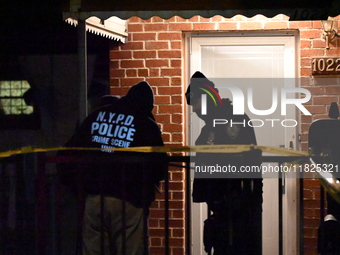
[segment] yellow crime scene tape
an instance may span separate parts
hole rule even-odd
[[[157,152],[167,152],[171,153],[178,152],[187,152],[210,153],[238,153],[245,152],[249,151],[253,149],[258,149],[262,151],[267,153],[288,156],[308,156],[310,155],[306,152],[282,148],[278,148],[269,146],[249,145],[196,145],[194,146],[154,146],[156,147],[148,146],[135,147],[123,148],[106,148],[76,147],[63,147],[41,148],[37,148],[30,146],[20,148],[15,150],[11,150],[3,152],[0,152],[0,158],[9,157],[13,155],[20,154],[43,152],[59,151],[64,150],[85,150],[102,151],[104,150],[111,151],[142,152],[144,153]]]
[[[106,148],[104,149],[100,148],[78,147],[61,147],[41,148],[37,148],[30,146],[19,148],[19,149],[0,152],[0,158],[4,158],[19,154],[59,151],[64,150],[78,150],[97,151],[101,150],[135,152],[149,153],[154,152],[163,153],[161,152],[174,153],[194,152],[203,153],[240,153],[249,151],[254,149],[258,149],[266,153],[285,156],[307,157],[311,155],[307,152],[269,146],[251,145],[229,145],[206,145],[184,146],[173,146],[155,147],[147,146],[123,148]],[[323,173],[318,172],[317,174],[321,184],[324,186],[325,190],[329,193],[340,203],[340,182],[335,179],[330,173]],[[298,164],[300,163],[292,162],[292,164]],[[306,161],[302,162],[306,164]]]

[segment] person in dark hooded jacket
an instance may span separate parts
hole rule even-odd
[[[143,153],[114,151],[114,148],[124,148],[142,146],[163,146],[163,143],[160,130],[153,117],[152,112],[154,105],[154,97],[152,89],[147,82],[141,82],[130,88],[126,96],[119,99],[110,100],[94,111],[86,118],[75,135],[67,142],[66,147],[84,147],[99,148],[94,151],[78,151],[76,155],[83,163],[77,164],[77,170],[80,175],[82,186],[87,195],[84,214],[83,237],[83,254],[148,254],[147,239],[147,221],[148,209],[155,197],[155,192],[160,180],[164,179],[167,167],[166,153]],[[64,173],[61,180],[65,184],[71,187],[74,180]]]
[[[205,251],[209,253],[213,250],[215,255],[262,255],[262,228],[262,178],[261,173],[246,176],[236,172],[243,166],[261,165],[261,151],[253,150],[242,154],[206,153],[197,153],[195,159],[195,167],[202,168],[219,165],[220,167],[229,166],[237,170],[233,173],[215,173],[210,175],[205,172],[195,172],[193,187],[193,202],[207,203],[209,211],[213,214],[205,221],[204,232],[204,239]],[[248,115],[233,115],[233,106],[229,98],[221,99],[218,91],[213,82],[208,79],[200,72],[195,72],[190,81],[186,94],[187,103],[192,106],[193,112],[206,123],[194,144],[199,145],[238,144],[256,145],[256,139],[253,127],[241,124],[250,122]],[[214,119],[227,120],[228,122],[222,125],[214,125]],[[202,94],[206,95],[206,104],[202,104]]]

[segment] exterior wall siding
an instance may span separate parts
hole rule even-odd
[[[340,87],[338,82],[327,84],[320,83],[317,77],[313,77],[311,73],[311,57],[320,56],[340,56],[340,40],[332,41],[330,50],[325,50],[325,42],[322,38],[322,26],[320,21],[288,21],[288,17],[281,15],[269,18],[259,15],[249,18],[239,15],[232,18],[226,18],[219,16],[208,18],[197,16],[187,19],[176,16],[166,20],[156,17],[145,20],[135,17],[128,19],[128,43],[110,49],[110,83],[112,95],[124,95],[130,86],[144,80],[148,81],[155,91],[155,106],[154,111],[155,117],[161,128],[166,145],[185,145],[186,131],[185,113],[186,105],[184,95],[187,86],[185,76],[185,46],[183,36],[183,32],[219,32],[250,31],[299,30],[300,64],[300,75],[302,79],[302,87],[307,88],[312,94],[312,99],[305,105],[313,116],[301,116],[301,126],[302,150],[308,150],[308,129],[313,120],[327,117],[330,102],[339,102]],[[185,174],[182,168],[172,167],[169,172],[170,188],[170,254],[185,254],[185,235],[184,210],[186,201],[184,193],[185,185]],[[320,189],[318,180],[307,178],[304,182],[304,220],[304,254],[312,255],[317,254],[317,229],[320,222]],[[161,193],[153,204],[150,213],[150,247],[151,254],[164,254],[164,193]]]

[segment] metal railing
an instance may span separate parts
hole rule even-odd
[[[70,197],[67,190],[61,190],[55,165],[59,160],[56,156],[52,156],[42,152],[17,155],[1,159],[0,164],[0,255],[15,254],[36,254],[41,255],[48,254],[52,255],[67,254],[81,254],[81,236],[83,205],[84,198],[80,189],[77,197]],[[169,166],[185,168],[185,237],[185,254],[191,254],[191,211],[190,204],[191,200],[190,163],[195,158],[187,156],[168,156]],[[164,255],[170,254],[169,239],[169,181],[167,173],[164,182],[164,247]],[[282,217],[282,181],[280,177],[279,184],[279,254],[283,254]],[[300,182],[300,254],[303,254],[303,182],[301,177]],[[274,156],[263,156],[263,162],[275,162],[280,164],[296,160],[298,157]],[[321,199],[321,212],[324,211],[324,203]],[[145,244],[149,235],[145,232]]]

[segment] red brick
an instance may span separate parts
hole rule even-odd
[[[170,61],[170,66],[173,67],[182,67],[182,60],[178,59],[173,59],[171,60]]]
[[[236,30],[237,28],[237,23],[235,22],[220,22],[222,23],[218,23],[218,29],[221,30]]]
[[[150,247],[160,247],[162,244],[162,240],[161,238],[157,238],[151,237],[150,240]],[[150,236],[154,236],[152,235],[150,234]]]
[[[312,199],[314,198],[314,194],[313,194],[312,190],[304,190],[303,193],[304,198],[305,198],[309,199],[307,198]]]
[[[162,138],[165,143],[170,142],[170,134],[168,134],[162,133]]]
[[[211,22],[217,22],[218,23],[223,21],[224,19],[225,18],[220,15],[216,15],[212,17],[211,18]]]
[[[120,83],[120,79],[118,79],[110,78],[110,82],[109,80],[110,86],[117,87],[121,85]]]
[[[284,29],[288,28],[288,22],[275,21],[273,22],[266,22],[264,26],[264,29]]]
[[[180,124],[164,124],[163,127],[163,132],[181,132],[182,130],[182,125]]]
[[[136,77],[137,75],[137,70],[135,69],[126,69],[126,76],[129,77]]]
[[[171,172],[171,175],[170,180],[173,181],[182,181],[184,176],[183,173],[184,172]]]
[[[323,25],[322,27],[322,23],[323,22],[319,21],[314,20],[313,22],[312,20],[312,25],[313,23],[312,27],[318,29],[322,29]]]
[[[155,98],[155,104],[170,104],[170,96],[160,96],[156,95]]]
[[[182,69],[180,68],[162,68],[161,71],[161,76],[181,76],[182,73]]]
[[[156,58],[156,54],[157,52],[153,50],[150,50],[146,51],[133,51],[133,58],[139,59],[139,58],[141,59]]]
[[[166,113],[170,114],[177,113],[181,113],[182,111],[182,107],[179,105],[160,105],[159,108],[159,112],[162,113]]]
[[[175,115],[177,114],[172,114],[171,117],[171,122],[174,123],[182,123],[183,119],[182,121],[182,114],[179,114]]]
[[[149,227],[151,228],[156,227],[160,227],[160,220],[156,219],[149,219]]]
[[[300,51],[301,57],[308,57],[323,56],[324,54],[324,50],[322,49],[301,49]]]
[[[182,52],[179,50],[162,50],[158,52],[158,57],[161,58],[181,58],[182,56]]]
[[[323,48],[321,49],[325,48],[326,44],[325,40],[321,39],[316,39],[312,41],[312,48]]]
[[[240,22],[240,28],[241,30],[250,29],[250,30],[255,29],[262,29],[263,27],[262,23],[260,22]]]
[[[169,246],[172,247],[182,247],[184,246],[184,242],[183,238],[169,238]]]
[[[192,17],[188,20],[191,22],[198,22],[200,17],[199,15],[196,15]]]
[[[291,28],[295,28],[299,29],[304,28],[311,28],[312,26],[312,22],[310,21],[292,21],[290,22],[289,23],[289,27]]]
[[[176,86],[181,86],[182,84],[182,78],[180,77],[171,77],[171,85],[175,86],[178,85]]]
[[[132,52],[130,51],[111,51],[110,54],[110,59],[130,59],[132,56]]]
[[[155,77],[160,75],[160,71],[157,67],[157,69],[153,68],[149,68],[149,76],[154,77]]]
[[[159,87],[158,90],[158,94],[175,95],[181,95],[182,93],[182,88],[180,87]]]
[[[110,93],[111,95],[120,96],[126,95],[127,91],[128,93],[129,88],[123,87],[111,87],[110,89]]]
[[[172,31],[191,31],[193,26],[192,23],[172,23],[170,24],[169,25],[169,30]]]
[[[320,187],[320,183],[319,180],[314,179],[316,180],[307,179],[309,180],[305,180],[304,179],[303,184],[304,189],[309,189],[318,188]]]
[[[193,30],[197,31],[198,30],[215,30],[215,23],[205,22],[207,23],[194,23],[193,26]]]
[[[164,19],[160,18],[162,17],[155,16],[151,18],[151,22],[155,23],[158,22],[164,22]]]
[[[149,69],[138,69],[138,76],[141,77],[148,77],[149,75]]]
[[[182,49],[182,42],[180,41],[172,41],[171,40],[170,45],[171,43],[170,48],[175,50],[176,49]]]
[[[170,123],[170,118],[171,118],[169,114],[159,114],[155,115],[156,122],[159,123]]]
[[[150,254],[155,255],[164,255],[165,253],[165,248],[159,247],[150,247]]]
[[[338,77],[332,78],[323,78],[315,77],[314,82],[315,85],[339,85],[339,79]]]
[[[168,42],[152,41],[147,41],[146,44],[145,48],[148,49],[169,49],[169,44]]]
[[[169,222],[169,227],[172,228],[180,228],[184,226],[184,220],[180,219],[170,219]],[[160,226],[163,227],[166,225],[163,223],[165,223],[164,220],[160,220]]]
[[[168,29],[168,24],[162,24],[156,23],[158,24],[145,24],[144,28],[146,32],[147,31],[167,31]]]
[[[149,218],[164,218],[165,212],[163,209],[156,209],[152,208],[154,209],[150,209]],[[154,233],[158,230],[154,230],[153,233]]]
[[[172,134],[172,141],[175,142],[179,142],[183,143],[184,142],[184,138],[182,134]],[[181,145],[183,145],[182,143]]]
[[[140,23],[141,21],[142,20],[138,17],[136,16],[132,16],[134,17],[129,18],[129,23]]]
[[[110,77],[124,77],[125,75],[125,69],[111,69],[110,72]]]
[[[309,40],[300,40],[300,48],[311,48],[311,41]]]
[[[146,62],[146,67],[169,67],[169,60],[165,59],[152,59],[144,61]]]
[[[152,86],[157,86],[158,94],[159,95],[164,95],[168,93],[160,93],[161,87],[158,86],[169,86],[170,80],[169,78],[159,77],[149,77],[146,79],[150,84]]]
[[[182,33],[178,32],[171,32],[167,33],[159,33],[158,36],[158,40],[169,40],[173,41],[174,40],[182,40]]]
[[[328,95],[339,95],[340,93],[340,86],[328,86],[326,87],[325,88],[325,93]]]
[[[333,102],[337,102],[338,101],[338,97],[334,96],[315,96],[314,95],[313,100],[314,105],[329,105]]]
[[[322,31],[319,29],[315,30],[300,30],[300,37],[305,39],[310,38],[308,39],[321,38],[322,34]]]
[[[176,191],[183,191],[183,187],[184,187],[182,182],[169,182],[169,190]]]
[[[305,106],[308,111],[313,114],[321,113],[325,113],[325,108],[326,110],[325,106],[317,106],[311,105],[313,106],[308,105],[306,106]]]
[[[123,86],[127,86],[130,87],[144,80],[143,78],[123,78],[121,81],[121,85]]]
[[[144,42],[129,42],[121,46],[121,50],[139,50],[144,49]]]
[[[321,86],[316,86],[312,87],[303,87],[306,89],[313,95],[324,95],[325,91],[325,87]]]
[[[184,235],[184,230],[182,229],[172,229],[171,232],[172,232],[172,236],[175,237],[183,237]]]
[[[137,68],[144,67],[144,60],[122,60],[121,63],[121,68]]]
[[[129,33],[134,32],[138,32],[143,31],[143,25],[141,24],[130,24],[132,23],[128,24],[127,31]]]
[[[172,96],[171,99],[171,103],[174,104],[182,104],[182,96]]]
[[[310,68],[311,66],[311,59],[309,58],[304,58],[300,60],[301,67],[306,67]]]
[[[172,199],[183,200],[184,198],[184,193],[182,192],[171,192],[172,198]],[[182,179],[183,181],[183,174],[179,173],[177,173],[182,175],[180,176]]]
[[[184,248],[183,247],[179,248],[180,247],[173,247],[175,248],[171,248],[172,255],[181,255],[185,254]]]
[[[316,228],[310,228],[306,227],[308,228],[304,228],[304,237],[310,237],[314,238],[318,236],[317,235],[318,232]]]
[[[310,67],[306,68],[301,67],[300,70],[301,77],[302,76],[310,76],[312,73],[312,71]]]
[[[147,33],[143,32],[145,33],[133,33],[133,41],[143,41],[152,40],[156,40],[156,35],[158,35],[154,32],[155,33]]]

